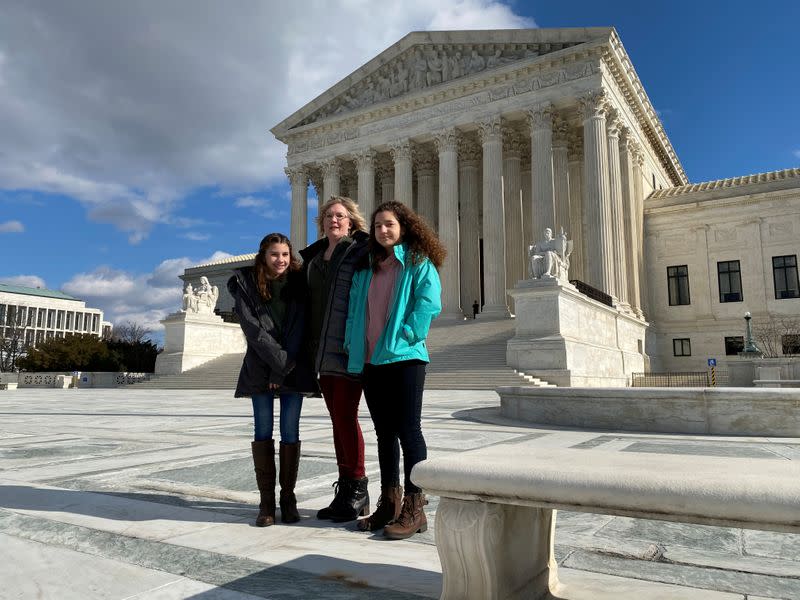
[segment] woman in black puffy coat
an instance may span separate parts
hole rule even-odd
[[[281,520],[285,523],[294,523],[300,520],[294,492],[300,456],[299,421],[303,396],[317,393],[316,379],[306,352],[305,331],[307,290],[298,259],[294,257],[289,239],[281,233],[271,233],[261,241],[253,266],[236,270],[228,282],[228,288],[235,301],[235,309],[247,342],[247,348],[234,396],[252,398],[255,431],[252,452],[260,498],[260,509],[255,526],[274,525],[276,509],[275,497],[276,477],[273,407],[275,396],[280,398],[280,423],[279,472]]]

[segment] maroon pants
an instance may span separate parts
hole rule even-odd
[[[361,383],[341,376],[321,375],[319,380],[325,402],[332,421],[334,444],[340,478],[359,479],[365,477],[364,459],[364,442],[361,428],[358,419],[358,409],[362,391]]]

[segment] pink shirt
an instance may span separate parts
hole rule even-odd
[[[380,262],[378,270],[373,273],[368,292],[366,322],[366,355],[369,363],[379,338],[382,334],[389,316],[389,309],[397,279],[401,269],[401,264],[392,251],[386,259]]]

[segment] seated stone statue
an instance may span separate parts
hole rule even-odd
[[[533,279],[556,279],[568,281],[569,258],[573,247],[573,242],[567,240],[563,229],[557,238],[553,238],[552,229],[546,228],[544,232],[544,240],[536,242],[530,245],[528,250],[529,266],[529,276]]]
[[[199,313],[212,314],[216,305],[219,293],[217,286],[211,286],[207,277],[203,276],[200,279],[200,284],[195,293],[197,304],[197,308],[195,312]]]
[[[183,299],[182,310],[183,312],[196,313],[197,311],[197,298],[194,293],[194,290],[191,284],[187,283],[184,290]]]

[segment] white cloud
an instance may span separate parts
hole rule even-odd
[[[174,223],[172,216],[191,190],[212,185],[228,192],[246,194],[284,180],[285,147],[268,133],[269,128],[412,30],[437,29],[530,27],[535,23],[518,17],[508,5],[490,0],[412,0],[378,3],[361,0],[272,2],[241,0],[233,11],[226,3],[188,0],[125,2],[98,0],[53,3],[47,0],[5,0],[0,6],[0,185],[3,189],[41,191],[67,195],[83,203],[91,220],[110,224],[127,233],[132,244],[144,239],[156,223]],[[375,13],[381,13],[381,27],[375,27]]]
[[[208,234],[193,232],[188,232],[180,236],[191,241],[206,241],[212,237]]]
[[[261,207],[265,205],[267,201],[261,198],[250,196],[245,196],[247,197],[242,197],[235,200],[234,206],[238,208],[252,208]]]
[[[45,280],[38,276],[34,275],[17,275],[15,276],[0,276],[0,282],[12,285],[17,285],[26,287],[46,289],[46,285]]]
[[[87,305],[102,309],[106,320],[116,323],[130,320],[143,325],[155,331],[162,330],[160,320],[170,313],[180,308],[182,295],[182,285],[178,275],[190,266],[220,260],[231,256],[228,252],[216,251],[211,256],[198,260],[183,257],[168,259],[161,262],[150,273],[138,274],[102,266],[90,272],[77,274],[63,285],[63,291],[87,302]]]
[[[20,221],[14,220],[4,222],[0,222],[0,233],[20,233],[25,231],[24,225]]]

